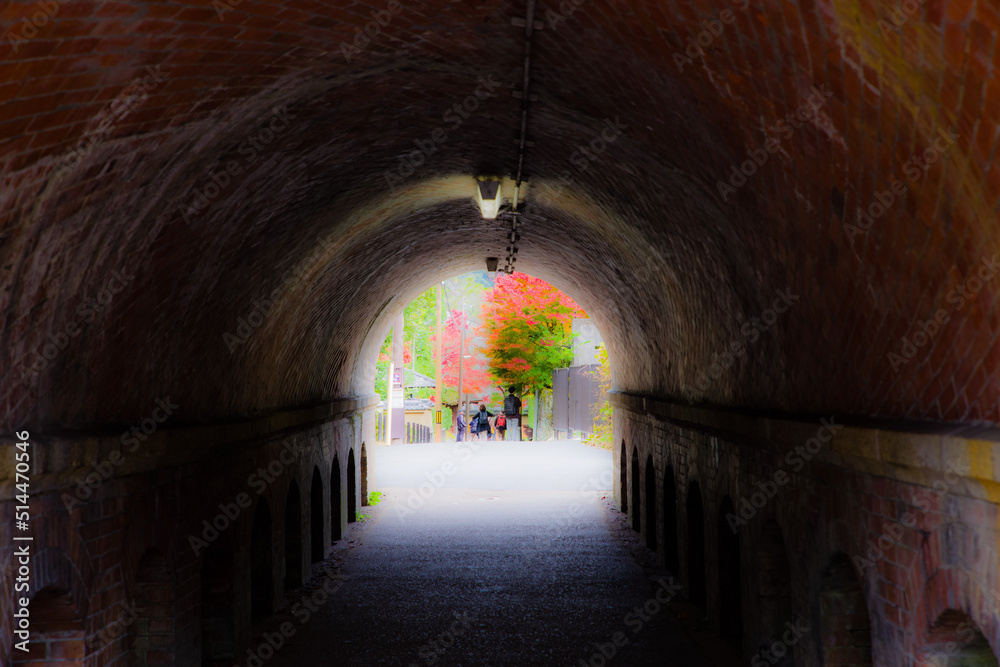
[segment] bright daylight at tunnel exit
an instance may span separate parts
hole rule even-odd
[[[453,666],[984,667],[1000,662],[1000,0],[366,0],[16,0],[0,5],[0,667],[427,665]]]

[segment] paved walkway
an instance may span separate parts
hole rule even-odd
[[[633,558],[621,533],[628,530],[609,498],[611,453],[574,442],[548,443],[488,443],[403,445],[375,448],[369,453],[373,488],[387,494],[378,506],[362,508],[372,518],[352,526],[327,563],[338,564],[343,580],[331,581],[332,599],[305,618],[307,606],[287,607],[267,624],[273,629],[285,620],[287,639],[263,664],[272,667],[336,665],[547,666],[655,665],[700,666],[710,664],[679,628],[672,615],[659,602],[680,589],[657,587]],[[246,653],[238,664],[248,665]]]

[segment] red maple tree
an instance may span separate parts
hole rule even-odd
[[[454,407],[458,406],[458,382],[461,336],[461,327],[467,325],[467,317],[462,311],[455,309],[449,313],[443,328],[442,353],[442,398],[444,404]],[[490,392],[492,381],[483,359],[474,350],[474,330],[466,328],[465,354],[472,357],[464,360],[462,385],[464,392],[470,400],[480,399]],[[435,344],[437,336],[431,336],[431,343]]]
[[[542,390],[551,386],[552,369],[568,366],[572,361],[572,318],[586,316],[585,312],[567,295],[543,280],[516,272],[511,275],[498,274],[494,289],[487,291],[483,305],[483,324],[478,331],[485,341],[484,352],[489,361],[489,372],[505,385],[515,385],[525,390]]]

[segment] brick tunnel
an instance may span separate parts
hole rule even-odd
[[[3,5],[0,80],[3,456],[0,471],[0,560],[4,567],[0,662],[16,665],[14,599],[30,596],[37,627],[54,628],[46,665],[202,664],[224,642],[246,644],[253,615],[306,576],[315,552],[255,558],[293,524],[327,544],[339,538],[368,488],[367,456],[375,435],[374,359],[393,319],[413,297],[443,278],[482,268],[487,257],[550,282],[574,297],[602,330],[613,366],[615,500],[665,567],[677,574],[720,636],[736,636],[748,658],[781,618],[799,613],[816,628],[795,652],[795,665],[995,664],[1000,648],[998,544],[1000,377],[998,290],[1000,23],[996,0],[907,0],[903,2],[530,0],[523,2],[373,0],[370,4],[244,0],[188,2],[43,0]],[[20,472],[31,474],[32,580],[28,592],[16,592],[15,523]],[[227,498],[237,503],[231,532],[195,554],[187,541]],[[477,178],[500,178],[508,210],[488,219],[476,204]],[[259,494],[239,496],[261,465],[276,461],[290,472]],[[108,632],[135,599],[154,601],[142,623]],[[136,632],[165,635],[159,655],[136,655]],[[274,570],[272,590],[251,586],[261,566]],[[22,437],[31,444],[28,464],[17,458]]]

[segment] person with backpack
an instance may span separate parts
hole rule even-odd
[[[468,425],[468,429],[470,436],[470,441],[478,440],[478,419],[476,414],[474,414],[470,417]]]
[[[506,439],[506,428],[507,430],[505,414],[500,413],[495,420],[496,438],[498,441],[502,441]]]
[[[505,418],[506,428],[506,440],[511,441],[521,441],[520,422],[521,409],[522,405],[521,401],[515,394],[516,386],[510,386],[508,395],[504,398],[503,413]]]
[[[480,404],[478,413],[471,420],[476,429],[476,433],[481,434],[485,433],[488,440],[492,434],[490,419],[494,414],[487,411],[485,404]]]

